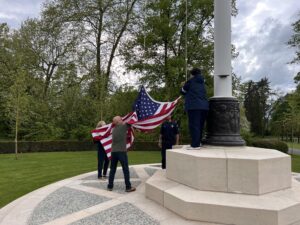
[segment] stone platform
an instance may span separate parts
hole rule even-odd
[[[173,180],[185,185],[201,190],[228,192],[235,193],[254,194],[258,195],[284,189],[291,187],[291,161],[290,156],[278,151],[266,149],[250,147],[220,147],[206,146],[200,150],[187,150],[183,147],[180,149],[176,149],[167,152],[167,163],[166,178]]]
[[[157,171],[146,183],[146,196],[168,209],[187,219],[192,220],[223,224],[248,225],[300,225],[300,187],[299,183],[291,178],[290,165],[290,156],[274,150],[266,149],[243,147],[215,147],[211,146],[197,150],[186,150],[184,146],[179,149],[169,150],[167,153],[167,171]]]
[[[140,165],[130,166],[131,182],[133,186],[137,187],[137,191],[130,193],[126,193],[123,175],[120,167],[116,173],[114,191],[106,191],[107,181],[97,179],[97,172],[91,172],[54,183],[34,191],[12,202],[6,206],[0,209],[0,225],[65,225],[69,224],[74,225],[97,225],[101,224],[106,225],[173,225],[219,225],[203,222],[189,221],[145,197],[145,182],[157,171],[161,170],[160,164],[153,164],[149,165]]]
[[[101,224],[110,225],[204,225],[219,225],[223,223],[196,221],[200,216],[206,220],[215,219],[222,216],[230,220],[231,224],[238,224],[231,221],[239,221],[245,219],[245,215],[250,215],[253,220],[251,225],[266,225],[269,223],[258,223],[256,217],[259,218],[264,215],[277,215],[275,210],[278,205],[273,202],[278,200],[283,207],[291,206],[277,214],[282,224],[299,214],[299,209],[292,206],[296,199],[292,198],[299,196],[300,174],[292,174],[295,182],[292,182],[292,188],[274,192],[281,198],[276,200],[276,195],[272,193],[261,195],[261,206],[269,210],[255,209],[252,207],[257,205],[257,195],[245,195],[208,191],[200,191],[194,188],[186,186],[166,178],[166,170],[161,170],[160,164],[151,164],[130,166],[131,181],[133,186],[137,187],[137,192],[126,193],[123,175],[119,167],[116,175],[115,186],[112,192],[106,190],[107,181],[97,179],[97,171],[84,174],[54,183],[34,191],[14,201],[0,209],[0,225],[64,225],[68,224],[77,225],[97,225]],[[227,215],[221,215],[222,202],[229,205]],[[194,202],[201,198],[203,203],[200,209]],[[248,202],[241,203],[242,196],[248,196]],[[148,195],[152,196],[155,201],[148,199],[145,194],[146,189]],[[269,198],[274,198],[269,204],[263,202]],[[194,219],[186,219],[185,214]],[[244,214],[251,209],[251,214]],[[220,205],[213,207],[216,203]],[[294,192],[293,187],[298,191]],[[164,207],[165,203],[169,208]],[[298,225],[296,221],[293,225]]]

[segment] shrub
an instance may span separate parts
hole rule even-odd
[[[86,151],[96,149],[95,145],[94,147],[92,141],[19,141],[18,144],[18,151],[21,152],[25,153],[30,152],[47,152],[66,151]],[[0,153],[14,153],[15,147],[15,143],[13,142],[0,142]]]
[[[275,149],[280,151],[284,153],[288,153],[288,145],[285,143],[281,141],[276,140],[264,139],[255,139],[257,140],[252,140],[252,144],[251,145],[255,147],[266,148],[271,149]]]
[[[241,130],[241,135],[242,137],[245,141],[247,146],[252,146],[253,136],[254,135],[250,132],[245,130]]]
[[[22,141],[18,142],[18,148],[19,152],[25,153],[30,152],[48,152],[69,151],[89,151],[96,150],[96,145],[94,145],[92,141],[76,141],[66,140],[64,141]],[[156,151],[160,150],[158,146],[157,142],[134,142],[134,143],[130,150],[137,151]],[[4,141],[0,143],[0,153],[14,153],[15,149],[15,143],[12,141]]]
[[[137,151],[158,151],[161,149],[158,146],[158,142],[136,142],[138,141],[134,142],[130,150]]]
[[[86,140],[90,140],[91,138],[91,133],[90,135],[91,127],[82,125],[80,125],[76,128],[71,130],[70,137],[71,135],[71,139],[73,139],[81,141]]]

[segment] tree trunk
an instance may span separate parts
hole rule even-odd
[[[97,46],[96,53],[96,74],[97,90],[97,94],[96,99],[97,99],[99,103],[100,113],[100,118],[102,121],[103,117],[103,102],[102,104],[103,98],[103,83],[101,73],[101,45],[102,27],[102,22],[103,14],[101,14],[99,22],[98,31],[96,42],[96,48]]]
[[[168,97],[169,99],[170,95],[169,91],[170,89],[170,82],[169,77],[168,62],[168,41],[166,38],[164,41],[164,66],[165,80],[167,89]]]
[[[15,158],[17,161],[18,157],[18,132],[19,116],[19,97],[18,95],[17,106],[16,116],[15,129]]]
[[[171,81],[169,73],[169,68],[168,61],[169,53],[168,55],[169,42],[167,34],[164,39],[164,65],[165,81],[167,89],[167,98],[170,98],[171,93],[170,93],[172,88]],[[170,11],[168,8],[165,13],[168,19],[168,28],[170,25],[169,23],[170,19]]]
[[[126,17],[123,25],[118,35],[117,36],[115,43],[113,44],[109,59],[106,71],[105,84],[105,90],[108,90],[108,84],[110,76],[111,68],[113,60],[115,56],[115,53],[122,37],[126,29],[129,22],[130,16],[133,10],[133,8],[137,0],[133,0],[131,4],[127,10],[126,15]]]
[[[101,39],[102,35],[103,17],[103,13],[101,7],[101,5],[99,5],[100,11],[100,15],[101,13],[99,20],[98,31],[96,41],[96,73],[98,85],[98,94],[97,99],[100,100],[103,91],[102,88],[103,84],[102,86],[101,68]]]
[[[50,64],[47,70],[46,79],[44,89],[43,97],[45,98],[47,95],[48,89],[51,81],[52,75],[53,77],[54,69],[55,69],[57,65],[54,63],[52,64]]]
[[[100,116],[100,120],[103,120],[103,100],[104,102],[103,94],[104,90],[103,89],[103,75],[101,67],[101,50],[102,42],[101,44],[103,25],[103,18],[105,10],[106,9],[103,9],[102,1],[98,1],[99,15],[98,26],[97,30],[96,45],[96,74],[97,90],[97,94],[96,99],[98,100],[99,106]]]

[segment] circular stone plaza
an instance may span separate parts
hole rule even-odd
[[[242,146],[243,155],[245,155],[243,165],[250,167],[252,162],[258,161],[246,176],[244,172],[248,170],[239,164],[240,173],[234,172],[239,182],[230,179],[231,167],[236,164],[236,159],[230,156],[232,149],[219,149],[204,146],[201,150],[188,151],[183,149],[168,151],[167,170],[162,170],[159,164],[149,164],[130,166],[131,184],[138,189],[131,193],[126,193],[122,169],[118,168],[113,191],[107,191],[107,181],[97,179],[97,171],[87,173],[57,182],[34,191],[12,202],[0,210],[0,225],[31,225],[52,224],[93,225],[100,224],[111,225],[124,224],[153,225],[157,224],[186,225],[197,224],[201,225],[226,224],[244,224],[261,225],[286,224],[299,225],[298,219],[300,200],[300,191],[293,192],[300,187],[300,174],[293,173],[287,168],[291,182],[291,188],[286,188],[284,179],[276,185],[272,180],[281,175],[275,170],[258,183],[259,188],[257,193],[252,193],[246,178],[251,177],[251,183],[255,183],[255,176],[251,172],[256,165],[264,165],[258,167],[259,174],[263,174],[265,169],[269,169],[276,164],[275,158],[281,158],[278,162],[282,163],[282,159],[289,159],[285,155],[274,150],[260,149],[262,154],[267,153],[270,159],[270,151],[274,152],[272,158],[272,165],[268,165],[269,160],[265,161],[261,155],[259,159],[251,153],[257,150]],[[186,172],[196,164],[212,168],[210,177],[203,177],[193,178],[193,174],[201,174],[201,168],[194,168],[200,173],[192,173]],[[183,154],[180,168],[171,161],[179,154]],[[207,220],[202,218],[207,218],[215,221],[222,220],[222,223],[202,222]],[[277,186],[278,191],[269,190],[271,182],[273,187]],[[224,180],[227,186],[227,190],[222,190]],[[188,200],[180,202],[180,197],[184,196]],[[177,191],[177,196],[175,200],[170,197],[173,193],[175,197]],[[217,174],[225,170],[225,176]],[[275,218],[279,222],[273,223],[271,218]],[[289,222],[290,218],[295,218],[296,222]],[[187,186],[180,181],[183,177]],[[194,183],[195,179],[205,181]],[[191,163],[183,163],[186,159]],[[224,161],[225,169],[221,167]],[[238,178],[239,174],[245,178]],[[208,190],[212,191],[201,191],[201,189]],[[192,215],[194,210],[197,215]],[[240,150],[234,150],[235,154]],[[218,157],[214,157],[217,151]],[[266,221],[264,224],[258,221]],[[222,214],[223,210],[226,214]]]
[[[130,167],[131,181],[132,185],[137,188],[137,192],[126,193],[122,169],[118,168],[115,179],[115,185],[112,192],[106,190],[107,185],[107,181],[97,179],[97,172],[91,172],[57,182],[34,191],[12,202],[0,210],[0,225],[23,225],[60,224],[85,225],[108,224],[116,225],[133,224],[145,225],[168,224],[176,225],[187,224],[199,224],[203,225],[212,223],[201,223],[194,221],[188,221],[151,200],[145,198],[145,182],[157,172],[162,171],[159,164],[152,164],[150,165],[136,165]]]

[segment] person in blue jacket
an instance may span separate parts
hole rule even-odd
[[[208,113],[209,108],[209,104],[206,95],[206,91],[203,77],[199,68],[193,68],[191,71],[192,78],[187,81],[182,88],[181,91],[185,98],[185,110],[188,114],[189,126],[190,135],[192,140],[191,147],[192,149],[196,149],[200,148],[202,139],[202,135],[205,121]]]
[[[171,115],[169,115],[161,126],[158,145],[161,149],[162,163],[162,169],[165,169],[166,167],[166,150],[168,149],[172,149],[173,144],[174,145],[178,145],[179,143],[179,130],[178,125],[176,122],[172,121]]]
[[[95,142],[97,143],[98,168],[98,179],[100,179],[105,180],[107,176],[107,172],[109,164],[109,160],[105,151],[100,141]],[[105,125],[106,125],[105,121],[99,121],[97,125],[96,129],[101,127]]]

